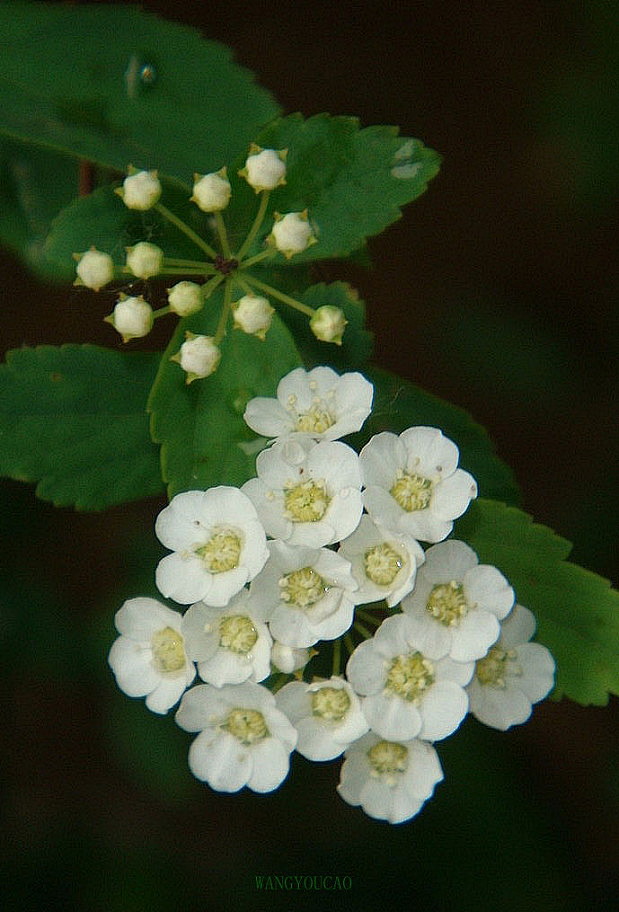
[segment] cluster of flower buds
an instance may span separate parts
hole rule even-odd
[[[214,337],[190,337],[173,359],[186,371],[187,382],[206,377],[216,369],[221,357],[212,352],[221,344],[230,316],[236,329],[265,340],[274,311],[270,300],[292,307],[309,317],[309,327],[317,339],[340,345],[347,321],[342,310],[330,304],[314,309],[262,281],[252,267],[278,253],[289,259],[302,253],[319,240],[307,210],[283,213],[274,212],[272,228],[259,252],[255,253],[255,242],[265,218],[271,192],[286,184],[287,150],[264,149],[252,144],[244,166],[238,173],[260,197],[257,212],[245,238],[236,250],[231,249],[223,216],[232,196],[232,187],[225,167],[216,172],[195,175],[191,199],[201,211],[212,215],[218,250],[161,203],[162,187],[156,171],[130,169],[122,185],[115,190],[128,208],[140,212],[154,211],[192,241],[205,258],[201,260],[185,260],[167,257],[162,249],[150,241],[142,241],[126,249],[125,266],[116,268],[110,255],[95,248],[73,255],[77,262],[77,284],[99,291],[116,279],[131,277],[143,281],[166,276],[190,276],[167,289],[168,304],[154,311],[142,295],[120,294],[113,312],[105,318],[120,334],[124,342],[145,336],[151,331],[154,319],[169,313],[184,317],[197,313],[221,284],[224,289],[223,311]]]
[[[339,438],[359,430],[372,411],[373,387],[359,372],[339,375],[327,367],[296,369],[279,381],[276,398],[255,398],[248,403],[244,417],[250,428],[270,441],[257,456],[255,476],[240,488],[225,486],[177,494],[156,519],[155,533],[169,551],[156,568],[156,585],[163,596],[187,608],[183,613],[151,598],[131,598],[116,614],[119,635],[108,658],[120,688],[160,714],[181,702],[175,717],[180,727],[197,735],[189,750],[190,771],[217,791],[236,792],[245,786],[257,792],[274,791],[286,778],[293,749],[310,760],[325,761],[344,756],[338,794],[373,817],[398,824],[415,816],[443,776],[435,744],[455,732],[469,712],[485,724],[503,730],[524,721],[553,686],[554,661],[544,646],[530,642],[536,624],[530,611],[515,603],[514,591],[498,569],[481,563],[469,545],[447,537],[478,491],[473,477],[458,466],[459,449],[436,428],[415,426],[398,435],[384,431],[372,437],[359,454]]]

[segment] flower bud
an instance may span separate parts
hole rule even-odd
[[[342,310],[336,306],[330,305],[323,305],[316,310],[310,321],[310,328],[317,339],[328,342],[332,342],[338,345],[342,345],[342,336],[348,321],[346,319]]]
[[[196,313],[202,309],[204,303],[203,299],[201,286],[191,281],[181,281],[168,290],[168,299],[170,310],[180,316],[185,317]]]
[[[268,239],[287,259],[291,258],[294,254],[302,252],[317,241],[316,237],[313,235],[311,227],[308,221],[307,211],[299,213],[293,212],[283,216],[275,215],[276,220]]]
[[[218,367],[221,357],[221,351],[214,341],[213,337],[198,335],[187,332],[185,341],[176,355],[172,356],[171,360],[176,361],[187,374],[186,383],[190,383],[197,379],[205,378],[213,373]]]
[[[98,250],[93,246],[88,252],[73,255],[78,261],[76,269],[78,277],[74,283],[76,285],[83,285],[93,290],[98,291],[112,280],[114,275],[114,264],[112,258],[107,254]]]
[[[130,271],[138,278],[145,279],[156,275],[162,271],[163,263],[163,251],[157,246],[148,242],[140,242],[133,247],[126,248],[127,252],[126,263]]]
[[[289,674],[304,667],[311,657],[309,648],[295,648],[286,646],[277,641],[273,644],[271,655],[271,662],[274,667],[280,671]]]
[[[193,194],[190,198],[204,212],[211,213],[223,210],[228,206],[231,194],[231,186],[226,176],[226,169],[224,166],[220,171],[203,175],[195,174],[194,181]]]
[[[286,183],[285,179],[286,169],[285,161],[288,150],[262,149],[252,144],[249,155],[243,168],[238,172],[240,176],[244,177],[257,193],[266,190],[272,190]]]
[[[147,211],[157,203],[161,195],[162,189],[157,176],[157,171],[149,171],[143,170],[132,173],[124,180],[122,188],[115,190],[128,208],[140,211]]]
[[[153,324],[153,314],[152,309],[142,296],[133,297],[121,296],[114,309],[113,313],[103,319],[108,322],[120,333],[124,343],[133,338],[143,337],[149,333]]]
[[[270,326],[274,310],[270,305],[267,299],[250,293],[244,296],[232,305],[234,316],[234,325],[246,333],[255,335],[263,341]]]

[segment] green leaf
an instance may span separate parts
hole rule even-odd
[[[251,397],[275,395],[277,384],[283,375],[300,365],[301,361],[291,336],[275,313],[265,341],[232,328],[221,342],[222,358],[217,371],[209,377],[186,384],[184,370],[169,358],[178,352],[187,332],[214,336],[223,295],[219,288],[200,313],[180,321],[163,358],[149,401],[149,410],[152,414],[151,429],[153,439],[162,445],[162,468],[170,498],[181,491],[206,488],[217,484],[240,485],[255,474],[255,437],[243,420],[244,408]]]
[[[298,113],[275,121],[266,127],[256,140],[260,146],[288,150],[286,184],[274,190],[269,200],[268,216],[263,224],[255,249],[259,249],[259,241],[272,229],[272,212],[307,211],[319,242],[289,261],[294,265],[305,261],[346,256],[357,251],[368,237],[378,234],[401,216],[400,208],[418,197],[439,170],[440,156],[420,141],[399,136],[397,127],[377,126],[360,129],[358,120],[351,117],[335,117],[325,114],[315,116],[306,121]],[[233,222],[232,235],[240,239],[256,208],[255,193],[246,183],[235,177],[237,168],[231,168],[229,176],[234,188],[229,214]],[[278,260],[284,262],[284,257],[278,253]]]
[[[65,345],[59,348],[47,346],[9,351],[6,364],[0,365],[0,474],[22,481],[38,482],[36,495],[57,505],[97,510],[127,501],[160,494],[163,488],[159,466],[157,449],[150,440],[145,408],[149,390],[154,378],[158,357],[152,354],[115,352],[89,345]]]
[[[382,369],[371,367],[362,371],[375,386],[373,411],[363,427],[362,432],[354,437],[355,446],[359,448],[374,434],[384,431],[400,433],[409,427],[417,425],[439,427],[460,449],[460,466],[470,472],[476,478],[481,495],[516,505],[520,502],[519,491],[510,468],[499,459],[485,430],[464,410],[425,391],[413,384]]]
[[[610,588],[609,582],[596,574],[565,561],[571,549],[570,543],[545,526],[533,523],[532,518],[518,509],[488,500],[477,500],[457,523],[455,535],[470,544],[477,551],[481,562],[497,566],[514,587],[518,601],[533,611],[537,619],[539,641],[550,649],[557,663],[556,696],[564,695],[582,704],[606,705],[609,693],[619,694],[619,592]]]
[[[231,50],[217,43],[203,40],[196,31],[185,26],[161,20],[132,5],[74,5],[14,2],[0,4],[0,89],[3,100],[0,116],[0,133],[124,171],[130,162],[137,167],[155,167],[169,176],[188,182],[193,172],[217,170],[255,137],[261,125],[279,113],[271,95],[254,83],[252,74],[233,62]]]

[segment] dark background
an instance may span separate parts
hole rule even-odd
[[[0,634],[5,713],[3,909],[123,912],[164,910],[410,908],[467,910],[571,910],[616,908],[618,835],[617,700],[607,708],[583,708],[565,701],[538,705],[529,724],[501,735],[470,721],[438,749],[447,777],[418,819],[396,828],[371,821],[335,796],[339,765],[294,761],[292,776],[275,795],[222,797],[193,781],[184,762],[190,738],[118,692],[104,662],[114,634],[112,617],[124,598],[152,588],[152,569],[159,553],[151,529],[160,502],[130,505],[101,514],[78,514],[36,501],[31,488],[6,481],[0,518],[7,598]],[[328,277],[350,279],[366,300],[379,363],[469,410],[488,430],[522,486],[525,509],[575,543],[573,559],[616,581],[617,341],[617,188],[619,184],[619,8],[617,2],[378,2],[192,3],[183,8],[152,0],[143,7],[201,28],[205,36],[228,43],[288,112],[356,114],[363,124],[392,123],[443,153],[443,170],[401,220],[370,244],[374,271],[329,266]],[[45,288],[6,255],[1,261],[3,347],[72,341],[118,344],[84,297],[69,287]],[[351,893],[258,893],[255,874],[351,875]]]

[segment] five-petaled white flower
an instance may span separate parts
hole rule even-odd
[[[340,756],[347,747],[370,729],[361,709],[359,698],[348,683],[342,677],[334,677],[309,684],[301,681],[290,682],[276,693],[276,703],[290,720],[298,732],[297,751],[309,760],[324,761]]]
[[[397,605],[413,588],[418,566],[424,562],[424,552],[417,540],[407,535],[389,531],[377,526],[367,515],[363,515],[358,527],[348,538],[341,542],[339,552],[352,564],[352,572],[360,587],[354,596],[357,604],[361,604],[385,599],[389,608]]]
[[[204,491],[190,491],[177,494],[156,519],[155,531],[163,545],[175,552],[161,559],[156,572],[156,583],[162,594],[182,604],[190,604],[200,600],[211,606],[224,607],[234,595],[259,573],[267,559],[266,535],[250,500],[237,487],[217,486]]]
[[[329,367],[320,366],[308,371],[297,367],[280,380],[275,398],[257,397],[249,401],[244,416],[246,422],[252,430],[267,437],[278,437],[299,433],[308,435],[316,439],[334,440],[359,430],[371,411],[373,395],[373,385],[357,372],[346,373],[340,376]]]
[[[404,822],[417,814],[427,799],[432,796],[435,786],[444,778],[436,750],[429,744],[420,740],[398,741],[385,740],[371,732],[352,744],[345,753],[345,758],[337,791],[344,800],[354,806],[360,806],[369,816],[395,824]]]
[[[504,576],[493,566],[479,564],[477,554],[462,541],[450,540],[434,545],[426,551],[426,559],[418,574],[414,589],[402,602],[402,610],[412,619],[421,648],[431,648],[436,654],[448,655],[456,661],[469,661],[481,658],[498,638],[500,630],[500,621],[508,615],[514,603],[514,592]]]
[[[176,714],[176,722],[186,731],[200,733],[189,749],[189,765],[192,773],[218,791],[235,792],[246,786],[255,792],[264,793],[276,789],[286,777],[289,769],[289,757],[297,742],[297,733],[285,715],[276,707],[274,695],[263,686],[248,682],[238,685],[227,685],[219,689],[207,684],[195,686],[184,697]]]
[[[258,454],[256,462],[257,478],[249,479],[241,489],[252,501],[268,534],[291,544],[318,547],[337,542],[351,534],[357,526],[362,515],[361,479],[357,454],[344,443],[336,441],[315,441],[307,437],[283,438]]]
[[[373,638],[360,643],[347,664],[347,676],[355,691],[365,697],[362,703],[364,713],[372,729],[383,738],[391,740],[409,740],[416,737],[432,741],[442,739],[453,733],[464,719],[468,709],[468,700],[464,687],[470,681],[474,667],[473,663],[457,663],[448,658],[437,658],[435,654],[421,651],[408,618],[402,614],[385,619]]]
[[[250,585],[250,595],[268,614],[267,618],[273,638],[288,646],[302,648],[311,646],[320,640],[332,640],[346,632],[352,624],[354,611],[356,583],[350,572],[350,564],[336,553],[326,548],[316,549],[304,546],[292,546],[280,541],[268,542],[270,557],[262,571]]]
[[[188,655],[197,662],[199,675],[205,681],[218,687],[228,684],[237,684],[248,680],[259,682],[267,678],[270,672],[272,640],[260,609],[249,597],[247,590],[241,590],[230,602],[225,609],[211,607],[199,602],[190,607],[183,619],[182,630]]]
[[[108,660],[120,689],[133,698],[146,696],[146,705],[151,711],[164,715],[176,702],[195,677],[195,666],[188,658],[181,632],[182,616],[153,598],[139,597],[126,601],[116,614],[115,622],[120,635],[111,647]]]
[[[464,513],[473,497],[477,497],[477,486],[471,474],[457,467],[459,454],[457,446],[437,429],[421,426],[410,428],[398,436],[389,432],[383,432],[371,438],[359,455],[365,488],[364,503],[367,511],[377,524],[408,534],[420,540],[433,543],[443,540],[452,531],[453,521]]]
[[[478,720],[487,725],[502,730],[524,723],[530,716],[533,704],[543,699],[554,686],[555,663],[549,651],[541,644],[529,642],[535,631],[536,623],[532,612],[520,605],[516,605],[501,627],[501,635],[496,645],[492,646],[485,657],[477,661],[474,675],[468,687],[470,711]]]

